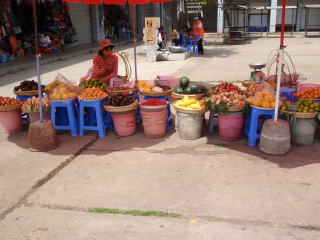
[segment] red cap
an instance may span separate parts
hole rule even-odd
[[[110,40],[109,39],[105,39],[101,41],[99,50],[102,50],[106,47],[110,47],[108,46],[114,47],[114,46]]]

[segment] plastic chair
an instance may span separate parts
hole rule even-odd
[[[51,101],[51,120],[53,125],[56,130],[70,130],[72,136],[78,136],[77,112],[77,99],[72,99],[74,100],[56,101]]]
[[[201,38],[201,35],[199,34],[198,33],[195,39],[191,39],[190,41],[190,45],[189,49],[190,53],[195,55],[199,55],[198,46],[198,42]]]
[[[218,126],[218,123],[214,121],[215,117],[215,115],[214,117],[215,113],[213,109],[210,110],[209,121],[209,127],[208,132],[211,133],[213,132],[214,126]]]
[[[80,100],[79,113],[79,136],[83,136],[84,134],[84,130],[93,130],[98,131],[98,134],[100,138],[106,137],[105,136],[105,130],[107,126],[104,113],[103,106],[105,99],[101,99],[103,100],[91,101],[86,101]],[[85,108],[87,112],[85,113]]]
[[[266,119],[270,118],[274,118],[274,109],[267,110],[265,109],[256,108],[251,106],[250,108],[251,110],[250,115],[247,116],[245,126],[245,135],[248,139],[248,146],[252,147],[256,146],[256,141],[260,138],[260,134],[257,133],[257,131],[261,130],[263,126],[258,124],[259,118],[261,116],[262,116]]]
[[[165,96],[154,97],[146,96],[144,97],[144,101],[146,101],[152,99],[157,99],[167,101],[167,108],[166,125],[166,129],[169,130],[170,128],[171,123],[172,125],[172,118],[170,105],[169,101],[169,97]]]

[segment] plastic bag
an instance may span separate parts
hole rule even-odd
[[[248,99],[249,104],[250,104],[256,107],[269,108],[274,108],[275,106],[276,98],[276,94],[275,92],[269,84],[265,81],[263,81],[259,87],[256,90],[253,96],[250,96]]]
[[[73,82],[70,81],[65,77],[62,74],[58,73],[53,82],[46,86],[45,90],[49,92],[49,98],[52,100],[62,100],[73,99],[79,95],[84,90],[82,86],[79,86]]]

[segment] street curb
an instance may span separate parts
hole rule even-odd
[[[41,59],[40,64],[41,65],[43,65],[59,61],[61,61],[75,57],[95,52],[98,48],[99,47],[91,47],[91,48],[83,50],[78,51],[74,53],[71,53],[58,56],[46,59]],[[33,61],[29,63],[25,63],[17,66],[13,66],[7,67],[3,69],[0,69],[0,77],[3,76],[19,71],[29,69],[36,67],[36,63],[37,62]],[[131,42],[129,41],[124,41],[117,43],[114,45],[118,46],[122,46],[127,44]],[[75,47],[77,46],[73,47],[71,48],[77,48]]]

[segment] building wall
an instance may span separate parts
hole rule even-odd
[[[83,4],[77,3],[69,3],[70,13],[73,24],[77,31],[77,33],[78,39],[80,44],[91,43],[92,41],[92,31],[91,22],[90,5]]]
[[[213,1],[209,1],[209,2],[203,9],[203,23],[206,31],[217,31],[217,6]]]

